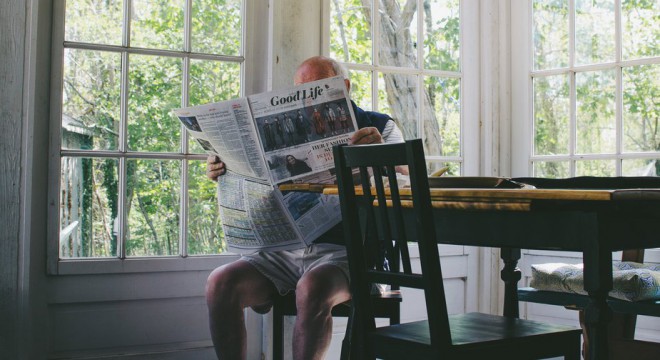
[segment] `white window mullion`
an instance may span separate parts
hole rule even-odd
[[[623,90],[622,67],[622,43],[621,0],[615,0],[615,61],[618,65],[616,66],[615,85],[615,118],[616,140],[616,153],[618,157],[616,164],[616,175],[621,176],[623,172],[623,159],[621,156],[623,152],[623,98],[622,94]]]
[[[568,74],[569,78],[569,160],[569,172],[570,176],[575,176],[577,168],[576,144],[577,138],[577,127],[576,114],[577,110],[576,87],[576,72],[574,68],[575,64],[575,0],[569,0],[568,8],[569,14],[568,18],[569,24],[568,44],[569,50],[569,70]]]
[[[460,106],[460,147],[459,162],[462,176],[468,175],[472,176],[480,174],[481,162],[480,156],[482,152],[480,139],[482,131],[481,127],[480,70],[480,61],[488,61],[481,56],[480,47],[480,21],[481,15],[475,16],[464,14],[481,14],[482,2],[475,0],[461,1],[459,5],[460,27],[459,31],[460,55],[460,65],[459,72],[453,75],[459,78]]]
[[[380,66],[379,52],[380,48],[380,25],[379,6],[378,0],[371,3],[373,7],[370,14],[371,18],[372,40],[372,66],[375,67],[371,70],[372,86],[371,90],[372,102],[372,110],[375,111],[379,110],[379,100],[378,96],[379,76],[380,72],[374,69]]]
[[[59,141],[50,141],[49,154],[58,154],[49,158],[48,164],[50,181],[48,190],[49,196],[49,208],[48,235],[50,240],[47,247],[48,251],[47,262],[48,274],[58,274],[60,221],[61,211],[60,207],[61,181],[61,152],[62,118],[63,70],[65,27],[65,1],[54,1],[53,6],[53,33],[51,81],[51,95],[50,103],[52,111],[50,115],[51,138]]]
[[[128,136],[128,91],[130,91],[129,84],[130,58],[127,51],[122,51],[121,56],[121,67],[120,112],[120,126],[118,145],[119,152],[124,155],[119,157],[118,172],[118,205],[117,218],[112,220],[116,222],[112,228],[117,230],[116,237],[117,254],[115,255],[120,259],[126,259],[126,249],[125,245],[128,224],[127,213],[127,159],[125,156],[128,150],[128,146],[127,142]],[[122,46],[126,49],[130,46],[131,18],[132,0],[128,0],[124,2],[122,36]]]
[[[416,48],[417,56],[417,67],[420,71],[416,78],[417,80],[417,85],[416,94],[418,106],[417,113],[417,117],[420,121],[416,122],[418,137],[423,139],[425,138],[424,129],[424,120],[425,122],[424,114],[426,109],[424,109],[424,99],[423,95],[424,91],[424,80],[427,75],[423,73],[426,70],[424,66],[424,40],[426,37],[424,26],[425,17],[426,15],[423,10],[424,9],[422,0],[418,0],[417,5],[418,12],[416,28],[417,26],[417,44]]]
[[[181,160],[180,187],[179,232],[179,255],[183,257],[187,257],[187,247],[188,233],[187,228],[189,215],[188,210],[189,197],[188,194],[188,174],[189,162],[186,158]],[[191,38],[192,20],[192,0],[187,0],[184,9],[184,52],[188,53],[192,52]],[[185,56],[182,60],[183,61],[182,78],[182,106],[189,106],[190,66],[191,60],[189,56]],[[181,125],[181,151],[184,155],[189,153],[188,133],[185,126]]]
[[[569,173],[571,177],[575,176],[577,168],[577,161],[578,157],[576,154],[577,130],[577,125],[576,114],[577,110],[576,87],[576,72],[572,70],[568,72],[569,80],[569,135],[569,153],[568,155],[570,160]]]
[[[372,111],[376,111],[379,110],[379,96],[378,98],[379,76],[380,72],[374,69],[370,71],[371,75],[371,87],[372,107]]]

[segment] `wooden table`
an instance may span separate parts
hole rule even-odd
[[[584,265],[584,288],[589,294],[590,302],[585,311],[585,324],[589,332],[590,359],[608,359],[607,326],[612,314],[605,300],[612,287],[612,252],[622,250],[660,247],[660,189],[610,190],[526,189],[431,189],[431,193],[437,234],[439,243],[471,246],[500,247],[504,267],[500,275],[505,284],[504,316],[519,317],[517,288],[521,275],[517,267],[521,248],[582,252]],[[293,185],[287,190],[320,191],[326,194],[337,194],[337,187],[329,185]],[[410,189],[402,188],[401,194],[410,196]],[[407,226],[408,230],[414,233],[416,226]]]

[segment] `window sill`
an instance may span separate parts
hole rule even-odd
[[[71,275],[94,274],[148,273],[153,272],[202,271],[211,270],[217,267],[235,260],[240,256],[236,254],[222,254],[224,255],[186,257],[167,257],[116,259],[65,259],[57,261],[57,269],[55,273],[51,272],[51,275]]]

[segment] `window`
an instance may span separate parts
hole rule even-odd
[[[559,178],[578,176],[660,176],[660,75],[660,47],[657,40],[660,36],[660,5],[657,1],[635,0],[573,0],[567,1],[536,0],[522,2],[511,7],[512,71],[512,175]],[[658,250],[646,250],[645,262],[657,262],[660,257]],[[546,256],[554,256],[547,252],[529,251]]]
[[[215,184],[204,177],[206,156],[201,146],[191,139],[171,111],[175,108],[234,98],[243,95],[244,4],[242,0],[132,0],[116,1],[94,0],[68,0],[56,2],[54,74],[57,83],[54,139],[60,138],[54,151],[59,159],[59,183],[51,196],[54,201],[59,201],[59,213],[52,221],[57,223],[57,235],[51,243],[49,263],[53,272],[53,261],[94,259],[119,260],[135,258],[176,257],[223,253],[224,244],[215,201]]]
[[[476,121],[468,125],[464,119],[469,118],[465,112],[465,69],[470,67],[467,62],[462,40],[466,32],[461,16],[467,6],[456,0],[435,0],[429,1],[407,0],[364,1],[356,0],[331,0],[329,7],[326,48],[330,56],[344,63],[349,70],[352,83],[351,96],[360,107],[390,114],[401,128],[406,139],[423,138],[430,172],[449,165],[449,174],[458,175],[464,172],[465,158],[464,149],[466,126],[475,126]]]
[[[660,5],[657,1],[635,0],[574,0],[570,1],[534,0],[531,9],[531,94],[532,144],[530,160],[532,174],[542,177],[598,176],[660,176],[660,46],[657,40],[660,36]]]

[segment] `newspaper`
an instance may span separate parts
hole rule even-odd
[[[332,147],[337,144],[346,143],[357,128],[354,112],[343,79],[336,76],[287,89],[258,94],[242,98],[175,110],[175,114],[199,143],[207,152],[218,156],[226,165],[227,173],[218,179],[218,193],[219,209],[226,243],[231,252],[248,253],[260,250],[276,250],[300,248],[309,244],[339,222],[341,217],[337,198],[316,193],[296,192],[282,193],[277,186],[283,183],[331,183],[335,180]]]

